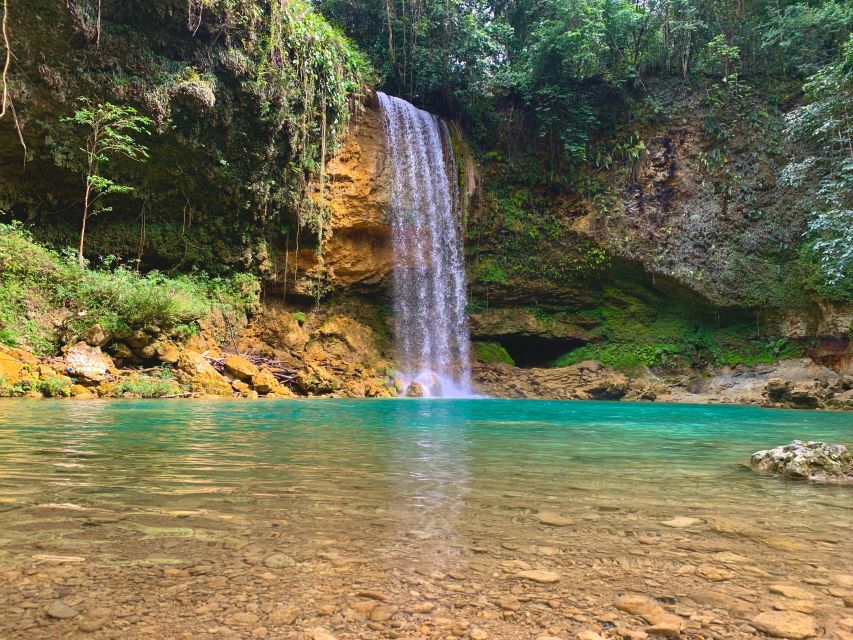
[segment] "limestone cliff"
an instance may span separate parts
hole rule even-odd
[[[347,136],[339,152],[326,164],[325,179],[313,194],[314,202],[328,209],[330,216],[330,234],[323,244],[324,265],[331,284],[336,287],[379,284],[390,271],[393,259],[387,216],[389,201],[389,172],[386,166],[387,158],[381,113],[376,102],[372,100],[354,116]]]

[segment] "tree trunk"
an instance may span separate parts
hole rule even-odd
[[[84,254],[83,252],[87,220],[89,211],[91,193],[92,189],[89,180],[89,176],[87,176],[87,181],[84,199],[84,206],[80,236],[78,250],[78,262],[81,269],[85,267]]]

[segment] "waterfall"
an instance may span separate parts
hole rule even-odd
[[[466,312],[466,289],[457,175],[448,129],[443,121],[403,100],[380,92],[378,96],[382,110],[391,174],[391,198],[390,217],[395,263],[393,272],[395,327],[397,356],[404,385],[417,381],[423,388],[426,396],[470,396],[470,344]]]

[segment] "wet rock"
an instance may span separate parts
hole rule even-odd
[[[423,387],[420,383],[416,382],[411,382],[406,389],[404,393],[404,397],[416,398],[420,398],[424,397],[425,392]]]
[[[70,347],[66,354],[65,362],[68,373],[79,380],[91,382],[101,382],[109,369],[113,369],[114,365],[111,358],[102,352],[99,346],[91,346],[82,341]]]
[[[791,444],[757,452],[751,456],[750,465],[754,470],[777,474],[783,477],[825,483],[853,483],[853,457],[844,445],[836,444],[827,444],[822,442],[794,440]]]
[[[546,511],[535,514],[535,518],[540,522],[547,525],[559,527],[569,526],[573,524],[572,520],[554,512]]]
[[[816,629],[814,621],[810,616],[798,612],[788,611],[766,611],[752,619],[752,625],[760,631],[773,637],[786,638],[797,640],[811,637],[816,635]]]
[[[55,600],[46,608],[46,613],[49,617],[57,619],[68,619],[73,618],[79,615],[78,611],[67,605],[61,600]]]
[[[226,373],[232,377],[245,382],[251,381],[256,376],[260,373],[258,367],[246,359],[234,354],[229,354],[224,361],[224,366]]]

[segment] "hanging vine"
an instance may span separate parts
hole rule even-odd
[[[8,32],[8,0],[3,0],[2,33],[5,51],[5,60],[2,73],[2,106],[0,106],[0,118],[4,117],[7,111],[9,101],[8,80],[8,74],[11,64],[12,55]]]

